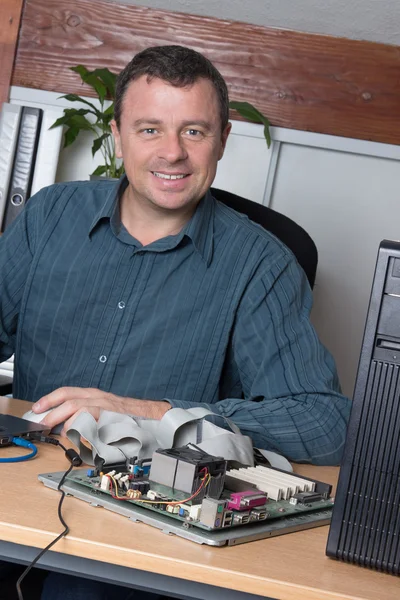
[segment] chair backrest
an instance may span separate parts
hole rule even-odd
[[[303,228],[288,217],[270,208],[249,200],[227,191],[215,188],[211,188],[212,195],[218,200],[237,211],[248,216],[251,220],[259,224],[274,235],[286,245],[294,254],[298,262],[305,272],[311,287],[313,288],[316,274],[318,259],[318,253],[314,242],[310,236]]]

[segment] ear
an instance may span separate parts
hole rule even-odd
[[[232,126],[233,125],[229,122],[226,126],[221,135],[221,146],[219,155],[218,160],[220,160],[223,156],[225,149],[228,137],[231,131]]]
[[[116,121],[113,119],[110,123],[111,128],[114,139],[115,150],[115,154],[117,158],[123,158],[122,153],[121,141],[120,134]]]

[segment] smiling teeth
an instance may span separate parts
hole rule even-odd
[[[172,180],[182,179],[183,178],[187,176],[185,174],[181,175],[169,175],[161,173],[156,172],[152,172],[155,176],[163,179]]]

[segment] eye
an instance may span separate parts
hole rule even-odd
[[[188,129],[187,129],[185,133],[190,137],[195,137],[199,138],[203,136],[203,132],[199,130],[192,128]]]
[[[151,127],[148,127],[138,130],[138,134],[142,136],[147,137],[153,136],[158,133],[158,130],[155,128]]]

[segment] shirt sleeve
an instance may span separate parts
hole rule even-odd
[[[333,358],[319,340],[310,320],[312,294],[303,271],[291,255],[285,254],[271,268],[262,263],[246,289],[238,309],[232,340],[232,355],[240,375],[244,398],[227,398],[206,406],[212,411],[232,419],[243,433],[252,437],[255,446],[276,451],[295,461],[326,465],[339,464],[343,450],[351,403],[349,399],[342,395]],[[177,400],[168,400],[173,407],[189,408],[200,404]]]
[[[40,225],[41,210],[40,209],[41,201],[46,195],[48,187],[31,198],[25,208],[0,237],[0,362],[6,360],[14,353],[15,347],[18,317],[27,279],[32,262],[33,253]]]

